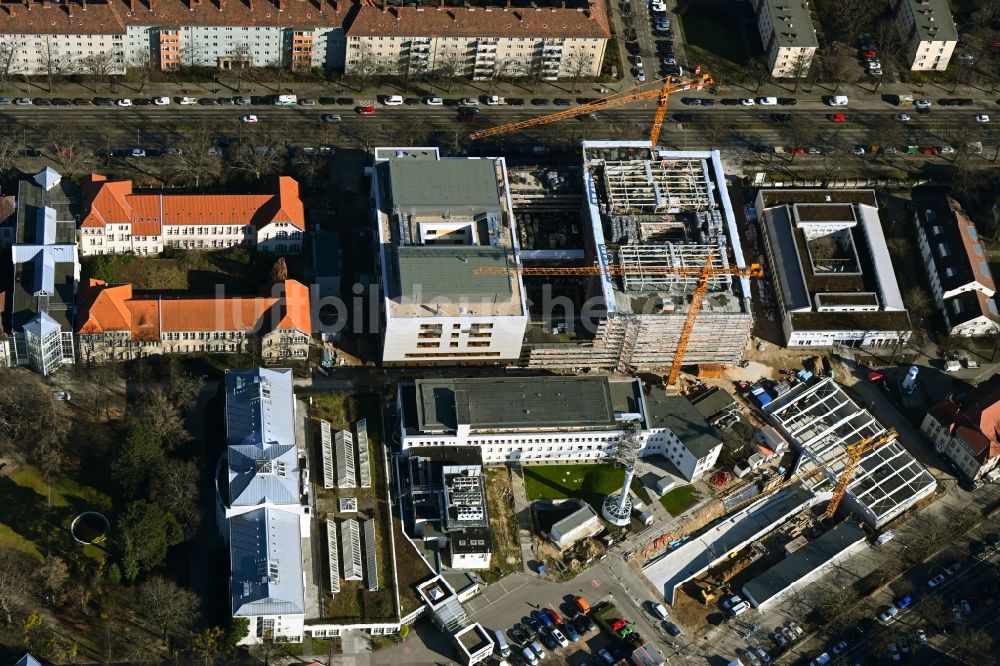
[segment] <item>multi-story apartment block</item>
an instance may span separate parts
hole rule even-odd
[[[510,363],[519,357],[528,317],[524,287],[517,270],[518,256],[516,225],[510,206],[506,166],[503,158],[441,158],[437,148],[377,148],[375,154],[375,174],[372,181],[377,246],[382,304],[383,363],[417,364],[440,363]]]
[[[347,8],[347,0],[261,0],[204,2],[200,0],[106,0],[102,2],[75,0],[54,3],[49,0],[26,0],[22,3],[4,2],[0,11],[0,53],[12,54],[10,74],[78,73],[120,74],[142,62],[166,71],[188,66],[206,66],[224,68],[279,66],[298,71],[314,68],[341,68],[344,58],[343,22]]]
[[[459,378],[444,380],[419,380],[400,384],[398,402],[401,407],[400,438],[402,451],[419,456],[426,447],[478,446],[485,465],[599,462],[612,456],[624,438],[633,438],[641,456],[661,455],[668,459],[683,478],[693,482],[715,465],[722,448],[721,436],[683,396],[669,396],[657,387],[644,394],[639,379],[598,376],[542,376],[518,378]]]
[[[292,254],[301,252],[306,220],[297,181],[287,176],[279,176],[275,194],[213,194],[133,193],[131,181],[108,181],[103,175],[91,174],[82,183],[82,218],[79,231],[79,244],[83,256],[129,252],[140,254],[161,253],[165,247],[209,249],[243,246],[267,252]]]
[[[946,195],[915,200],[915,217],[918,245],[938,311],[944,316],[945,325],[949,335],[976,336],[987,335],[1000,331],[1000,317],[996,300],[996,288],[986,252],[980,241],[974,224],[957,201]]]
[[[0,342],[4,348],[0,355],[6,365],[25,365],[44,375],[50,374],[62,364],[74,362],[73,322],[76,308],[76,288],[80,278],[80,268],[75,240],[76,219],[79,213],[79,195],[75,183],[64,181],[56,171],[47,167],[29,180],[20,181],[16,199],[15,228],[11,253],[13,276],[8,302],[9,319],[5,321],[11,335]]]
[[[894,13],[908,48],[907,54],[911,70],[946,70],[958,41],[958,32],[947,0],[892,0]]]
[[[258,350],[266,362],[305,358],[308,354],[312,326],[309,290],[296,280],[285,280],[280,293],[271,296],[206,298],[192,297],[135,296],[130,285],[110,285],[92,278],[80,291],[80,315],[77,329],[81,357],[84,362],[93,363],[165,353],[228,353]]]
[[[977,481],[988,474],[996,475],[1000,464],[1000,374],[996,374],[959,399],[950,396],[930,408],[921,425],[921,432],[933,442],[937,452],[949,458],[970,481]]]
[[[809,3],[805,0],[754,0],[754,6],[757,16],[758,29],[767,54],[772,77],[777,78],[805,77],[808,73],[813,57],[818,49],[818,42],[810,14]]]
[[[577,0],[577,6],[545,7],[434,6],[378,6],[363,4],[347,30],[347,46],[344,69],[347,74],[370,73],[390,73],[408,76],[432,75],[465,76],[480,80],[508,77],[524,77],[543,80],[599,75],[610,33],[603,3],[586,0]]]

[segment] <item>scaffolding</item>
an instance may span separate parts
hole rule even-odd
[[[654,245],[624,245],[618,249],[618,258],[622,268],[622,280],[624,291],[665,291],[681,293],[692,293],[702,278],[696,271],[704,267],[707,259],[711,256],[713,269],[729,269],[729,263],[723,248],[718,244],[683,244],[666,243]],[[711,291],[729,288],[732,278],[728,275],[718,275],[707,278]],[[678,273],[665,272],[663,268],[690,268],[692,272]]]
[[[703,159],[680,159],[610,160],[603,161],[602,180],[608,203],[608,212],[615,214],[624,213],[676,213],[701,211],[707,209],[712,201],[712,185]]]

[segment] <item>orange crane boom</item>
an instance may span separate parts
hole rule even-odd
[[[657,99],[657,107],[650,135],[651,146],[657,144],[662,123],[665,116],[669,95],[675,92],[700,89],[715,82],[708,74],[702,74],[698,79],[672,79],[668,77],[662,81],[662,85],[654,88],[631,89],[614,94],[596,101],[553,113],[525,120],[517,121],[473,132],[468,136],[472,140],[519,131],[519,130],[575,117],[638,101]]]
[[[890,428],[877,437],[866,437],[852,444],[846,446],[847,460],[833,492],[832,498],[824,515],[824,520],[829,520],[833,518],[848,487],[855,471],[863,456],[868,450],[873,449],[895,438],[897,434],[896,429]]]

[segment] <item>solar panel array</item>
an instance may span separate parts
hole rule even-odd
[[[331,424],[324,420],[320,421],[321,433],[322,458],[323,472],[323,485],[325,489],[333,489],[335,476],[333,449],[331,433]]]
[[[365,521],[363,526],[366,552],[367,586],[369,591],[375,591],[379,589],[379,584],[377,566],[375,528],[375,519],[370,519]]]
[[[367,419],[362,419],[356,422],[355,427],[358,450],[359,476],[360,488],[371,488],[371,474],[369,458],[369,450],[367,428]]]
[[[335,436],[335,448],[337,464],[338,480],[337,484],[339,488],[353,488],[357,487],[356,480],[355,467],[354,440],[352,433],[348,431],[338,431]]]
[[[331,592],[336,595],[340,590],[340,579],[338,565],[338,550],[335,520],[327,520],[326,525],[328,548],[329,553],[328,562]]]
[[[341,557],[343,568],[343,580],[348,581],[360,581],[363,577],[361,547],[358,520],[349,519],[342,522],[340,526],[341,548]]]

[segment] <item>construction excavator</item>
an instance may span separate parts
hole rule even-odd
[[[657,87],[651,87],[647,84],[616,93],[595,101],[557,112],[481,130],[470,133],[469,138],[473,140],[514,132],[533,127],[580,116],[635,102],[656,99],[657,104],[650,132],[650,144],[655,147],[658,143],[662,124],[665,117],[669,95],[677,92],[699,90],[714,83],[713,79],[708,73],[703,73],[694,78],[684,77],[665,77]]]

